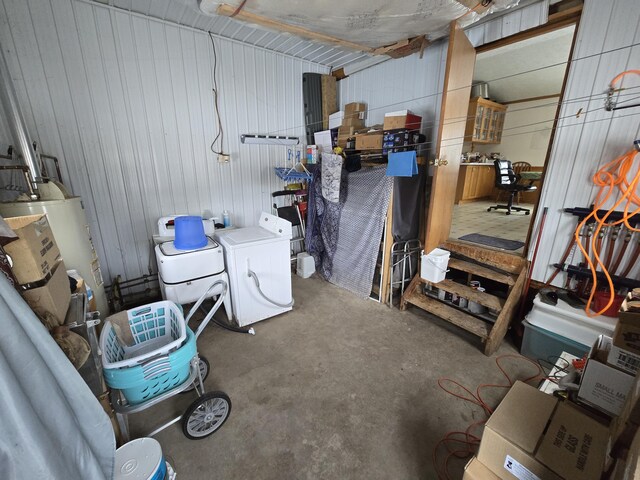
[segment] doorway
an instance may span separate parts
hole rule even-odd
[[[544,177],[544,170],[552,140],[552,135],[576,28],[575,23],[515,42],[506,39],[490,50],[485,48],[477,53],[468,115],[457,181],[450,233],[450,238],[501,250],[518,255],[524,255]],[[495,160],[500,160],[500,174],[496,173]],[[515,208],[503,208],[510,205]]]

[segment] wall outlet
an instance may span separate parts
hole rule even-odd
[[[228,154],[218,154],[217,161],[218,159],[218,163],[229,163],[230,159],[230,155]]]

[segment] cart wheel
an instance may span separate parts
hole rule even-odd
[[[199,356],[199,368],[203,383],[209,375],[210,369],[210,365],[207,359],[203,356]],[[190,392],[194,390],[194,384],[191,385],[180,393],[185,393]],[[198,381],[197,378],[194,381],[194,383]]]
[[[531,212],[527,211],[526,210],[525,215],[529,215],[530,213]]]
[[[193,402],[185,412],[182,423],[184,435],[191,440],[202,439],[212,434],[223,425],[229,416],[231,409],[231,402],[228,396],[222,392],[208,392]]]

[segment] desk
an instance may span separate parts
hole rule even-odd
[[[537,190],[529,192],[521,192],[518,196],[519,202],[530,204],[535,204],[539,198],[541,186],[542,170],[543,167],[532,167],[532,170],[528,171],[519,172],[521,183],[536,186]]]
[[[523,180],[527,180],[532,182],[538,180],[540,180],[542,176],[543,171],[524,171],[519,174],[521,179]]]

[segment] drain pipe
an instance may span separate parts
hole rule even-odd
[[[30,195],[33,200],[38,199],[39,195],[37,182],[41,181],[41,174],[37,155],[29,137],[25,122],[18,102],[15,90],[8,68],[3,49],[0,48],[0,89],[0,98],[12,132],[14,139],[18,141],[18,148],[30,172],[30,180],[29,185]]]

